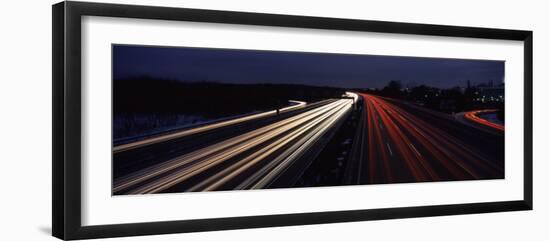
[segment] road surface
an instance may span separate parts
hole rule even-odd
[[[113,153],[117,153],[159,143],[200,133],[217,129],[228,126],[262,118],[282,113],[288,112],[305,107],[306,102],[298,101],[289,101],[297,104],[279,109],[279,113],[275,110],[273,110],[255,114],[232,119],[218,122],[201,126],[196,128],[179,131],[168,134],[156,136],[133,142],[115,146],[113,149]]]
[[[341,99],[331,99],[309,104],[301,104],[291,109],[284,109],[279,115],[268,112],[259,116],[238,118],[129,143],[113,151],[113,194],[140,194],[271,188],[301,186],[402,183],[413,182],[493,179],[504,178],[504,133],[486,130],[476,126],[466,125],[450,115],[433,111],[407,102],[365,94],[348,93]]]
[[[268,118],[268,124],[254,128],[229,138],[218,138],[210,137],[218,132],[208,135],[203,142],[207,144],[153,165],[133,171],[127,174],[115,177],[113,187],[113,194],[145,194],[167,192],[200,191],[266,188],[295,163],[301,161],[305,154],[315,149],[322,148],[319,144],[322,137],[334,129],[352,110],[355,94],[349,93],[352,98],[326,101],[316,105],[312,105],[295,112],[279,118]],[[157,145],[166,145],[173,147],[172,141],[182,139],[191,139],[197,142],[193,135],[201,132],[206,128],[210,131],[211,127],[198,127],[197,130],[192,129],[173,134],[168,137],[160,137],[139,142],[127,144],[124,148],[115,148],[114,152],[115,158],[126,152],[136,151],[143,148],[149,148],[148,152],[160,157],[153,147]],[[242,120],[230,120],[226,126],[231,126],[245,122],[249,122],[257,118]],[[125,157],[126,161],[131,163],[131,158]],[[172,152],[169,147],[165,152]],[[139,154],[133,154],[136,159]],[[242,130],[247,128],[236,128]],[[193,133],[187,135],[182,133]]]
[[[367,94],[361,94],[362,102],[362,114],[355,138],[352,153],[344,179],[347,184],[398,183],[407,182],[415,182],[504,178],[504,136],[491,134],[462,124],[450,116],[428,110],[424,108],[403,102]]]

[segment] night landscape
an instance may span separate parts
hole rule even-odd
[[[126,45],[113,44],[112,48],[113,130],[112,195],[191,192],[229,190],[285,188],[497,179],[504,179],[504,61],[297,52]]]

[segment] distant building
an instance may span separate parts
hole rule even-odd
[[[476,101],[479,101],[484,103],[487,102],[504,102],[504,83],[502,83],[498,85],[494,85],[494,83],[491,79],[487,84],[480,84],[475,87],[476,91]]]

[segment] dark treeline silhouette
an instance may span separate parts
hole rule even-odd
[[[190,82],[144,77],[116,80],[113,84],[113,136],[116,142],[145,136],[153,134],[234,116],[261,111],[273,110],[291,105],[290,100],[313,102],[330,98],[337,98],[342,95],[344,91],[337,88],[282,84],[228,84],[209,82]]]
[[[476,86],[471,86],[468,82],[468,86],[464,88],[458,87],[443,89],[422,85],[411,87],[403,87],[399,81],[390,81],[384,88],[380,89],[369,90],[367,91],[378,95],[405,100],[417,103],[433,110],[448,113],[454,113],[478,109],[494,108],[499,110],[497,117],[502,120],[504,119],[504,98],[503,85],[497,86],[488,86],[484,84],[480,84]]]
[[[129,79],[115,80],[113,87],[114,114],[137,113],[189,114],[200,115],[207,117],[216,117],[246,113],[251,111],[273,109],[289,105],[288,100],[296,100],[310,102],[341,96],[344,91],[338,88],[282,84],[227,84],[211,82],[187,82],[146,77]]]

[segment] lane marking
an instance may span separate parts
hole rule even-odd
[[[389,144],[389,143],[386,142],[386,144],[391,156],[393,156],[393,153]]]
[[[422,156],[418,151],[413,144],[409,144],[414,151],[415,151],[418,156]]]

